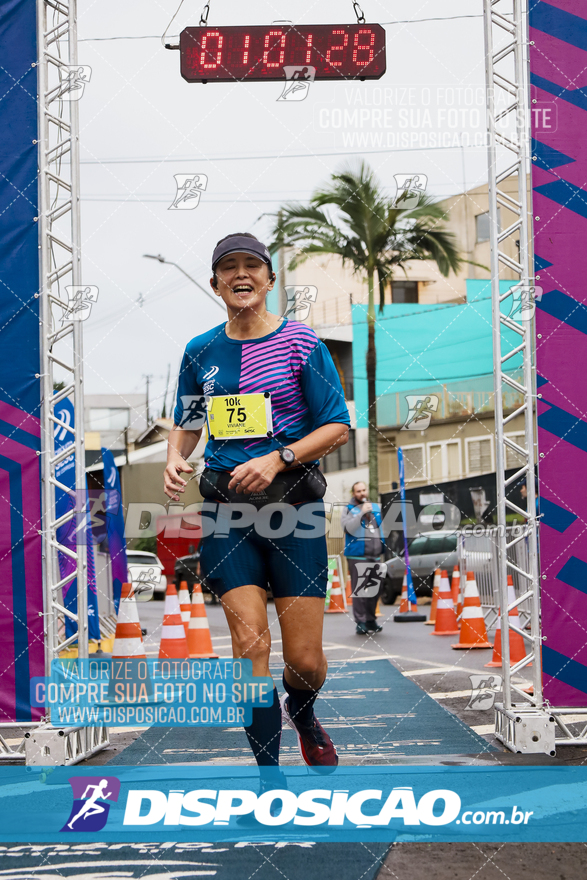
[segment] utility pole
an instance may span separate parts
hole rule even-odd
[[[168,394],[170,377],[170,362],[168,365],[166,384],[162,410],[161,414],[161,418],[166,418],[166,403]]]
[[[287,296],[285,288],[286,283],[285,250],[283,246],[281,246],[278,251],[278,278],[279,282],[278,291],[278,312],[280,315],[284,315],[287,309]],[[283,218],[283,214],[280,210],[278,213],[278,229],[281,228]]]
[[[150,412],[150,406],[149,389],[150,381],[154,376],[151,374],[143,374],[143,378],[145,378],[146,382],[146,416],[147,426],[151,425]]]

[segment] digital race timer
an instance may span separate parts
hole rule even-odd
[[[285,80],[283,67],[288,65],[311,66],[315,68],[315,80],[379,79],[386,71],[385,32],[380,24],[355,24],[350,25],[280,26],[276,25],[266,26],[188,27],[180,34],[181,76],[189,82]]]

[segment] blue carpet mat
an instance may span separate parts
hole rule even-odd
[[[386,763],[391,759],[413,756],[477,754],[497,750],[490,743],[456,718],[386,660],[372,660],[357,663],[331,662],[327,681],[316,704],[316,714],[336,745],[341,764]],[[159,764],[213,762],[220,764],[239,764],[242,760],[251,761],[251,752],[243,728],[154,728],[146,730],[129,746],[112,759],[108,764]],[[280,755],[283,763],[301,763],[294,732],[286,726],[283,732]],[[276,683],[281,686],[280,676],[275,675]]]
[[[30,846],[8,846],[4,853],[11,880],[27,880],[46,877],[68,880],[147,880],[173,880],[179,878],[209,877],[219,880],[335,880],[374,880],[389,849],[389,844],[277,843],[242,842],[216,845],[207,843],[195,844],[166,843],[162,844],[129,844],[46,845],[35,850]]]

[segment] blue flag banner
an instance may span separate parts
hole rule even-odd
[[[405,483],[405,476],[403,452],[400,446],[397,451],[399,470],[400,492],[404,540],[408,600],[411,606],[417,604],[417,598],[414,589],[408,550],[407,519],[406,506]]]
[[[88,608],[88,638],[99,640],[100,636],[94,554],[90,514],[87,508],[87,482],[81,498],[75,487],[75,456],[73,452],[56,466],[56,477],[59,482],[68,488],[69,492],[56,486],[55,493],[56,516],[58,518],[75,509],[74,517],[57,530],[57,540],[69,549],[75,552],[79,541],[86,541],[87,563]],[[73,435],[66,426],[73,425],[74,419],[73,403],[66,397],[55,406],[55,415],[63,425],[55,424],[55,451],[58,452],[73,444]],[[63,597],[64,607],[73,613],[77,613],[77,579],[75,576],[63,589]],[[76,570],[76,561],[64,553],[58,553],[60,573],[62,579]],[[66,614],[65,619],[66,638],[72,636],[77,630],[76,624]]]
[[[275,779],[274,768],[199,765],[134,766],[110,765],[97,775],[97,767],[44,767],[0,767],[0,796],[3,806],[0,842],[77,842],[204,841],[214,843],[237,840],[340,842],[456,842],[587,841],[587,826],[584,820],[587,767],[471,766],[346,766],[327,774],[309,773],[306,767],[281,767],[283,775]]]
[[[106,521],[108,542],[110,557],[113,588],[113,599],[117,615],[121,592],[122,584],[128,581],[127,559],[126,552],[126,541],[124,527],[124,517],[121,500],[121,489],[119,475],[112,453],[109,449],[102,447],[102,453],[104,480],[104,487],[106,491]]]

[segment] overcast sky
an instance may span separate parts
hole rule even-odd
[[[428,191],[440,198],[482,184],[487,178],[485,149],[477,144],[485,126],[482,0],[364,0],[365,20],[384,24],[387,36],[387,72],[379,82],[314,83],[303,103],[278,103],[280,83],[187,84],[179,74],[179,53],[163,49],[160,39],[180,0],[146,0],[133,4],[112,0],[79,0],[79,62],[92,68],[91,79],[80,102],[82,172],[83,281],[99,286],[99,299],[84,327],[86,393],[135,393],[145,388],[144,374],[153,375],[153,409],[159,413],[169,362],[173,381],[186,342],[223,320],[223,312],[174,268],[142,257],[144,253],[164,254],[208,287],[210,256],[216,241],[232,231],[249,231],[266,238],[270,219],[260,216],[290,199],[307,200],[315,187],[326,182],[332,172],[364,155],[391,194],[395,193],[394,174],[416,172],[429,175]],[[355,22],[351,0],[299,0],[294,8],[291,2],[211,0],[209,25],[266,24],[293,15],[295,24]],[[194,211],[168,211],[175,194],[174,173],[206,173],[209,185]],[[203,3],[186,0],[169,32],[176,35],[187,25],[197,26]],[[364,110],[354,126],[341,127],[343,110]]]

